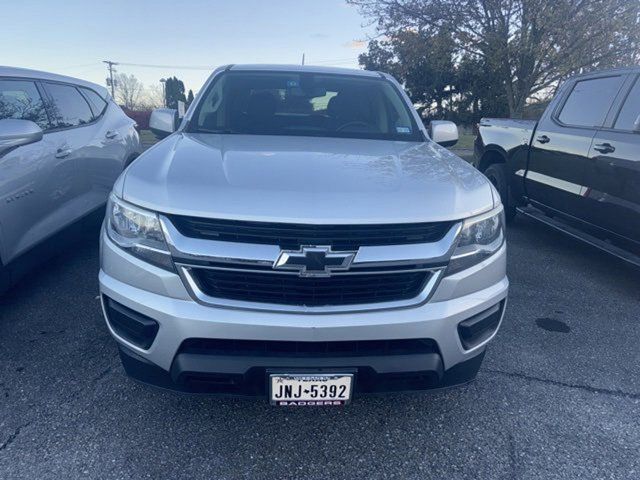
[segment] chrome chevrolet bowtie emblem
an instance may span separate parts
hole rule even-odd
[[[282,250],[278,258],[273,265],[273,269],[297,271],[300,277],[330,277],[332,272],[348,270],[357,252],[341,251],[333,252],[330,246],[303,246],[298,250]]]

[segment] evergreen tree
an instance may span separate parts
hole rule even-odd
[[[184,83],[175,76],[167,78],[165,85],[165,94],[166,104],[168,108],[177,109],[178,107],[178,101],[182,101],[186,103],[185,90]]]

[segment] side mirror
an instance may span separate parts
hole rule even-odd
[[[149,127],[156,137],[160,139],[165,138],[176,131],[178,123],[178,113],[176,109],[163,108],[152,110],[149,122]]]
[[[0,122],[0,153],[1,153],[13,148],[37,142],[43,138],[43,131],[37,124],[29,120],[13,119],[2,119]]]
[[[448,121],[437,121],[431,121],[428,129],[430,137],[433,141],[445,147],[449,147],[455,145],[458,141],[459,138],[458,129],[455,123]]]

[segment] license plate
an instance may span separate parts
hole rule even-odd
[[[289,406],[318,406],[345,405],[351,400],[353,381],[353,374],[271,374],[270,379],[270,400],[272,405]]]

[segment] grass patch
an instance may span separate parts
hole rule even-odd
[[[464,149],[469,150],[473,150],[474,144],[475,136],[471,134],[465,134],[460,134],[458,142],[452,148],[451,146],[451,150],[462,150]]]
[[[139,133],[141,143],[148,146],[152,145],[158,142],[158,140],[153,133],[149,130],[141,130]]]

